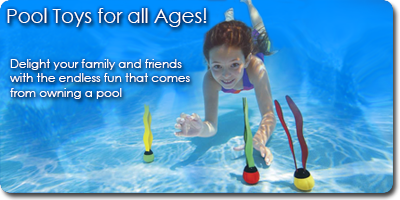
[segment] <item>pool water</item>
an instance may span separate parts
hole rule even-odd
[[[250,24],[247,8],[238,1],[152,1],[134,3],[97,1],[78,5],[76,0],[62,3],[46,2],[7,1],[0,9],[0,71],[4,78],[0,80],[1,187],[5,192],[18,193],[206,193],[301,193],[293,184],[294,164],[287,137],[279,121],[271,138],[267,144],[274,156],[272,166],[266,166],[258,151],[254,151],[254,157],[260,176],[260,183],[247,186],[242,177],[245,161],[244,152],[232,148],[243,144],[243,118],[242,97],[248,97],[250,128],[255,133],[261,118],[253,90],[234,95],[220,93],[218,114],[219,130],[212,138],[187,138],[174,136],[174,123],[180,112],[204,114],[202,79],[207,69],[202,54],[203,34],[222,19],[224,11],[231,7],[235,8],[235,18]],[[292,135],[298,166],[301,166],[301,152],[295,129],[294,118],[285,100],[285,95],[290,95],[301,111],[304,119],[304,134],[309,150],[307,166],[316,183],[311,193],[386,193],[393,187],[393,10],[389,3],[377,0],[361,1],[329,1],[308,0],[264,1],[252,0],[263,18],[276,53],[265,58],[273,98],[280,102],[286,122]],[[76,11],[90,10],[95,14],[101,5],[105,10],[130,12],[147,6],[153,18],[161,7],[168,13],[175,11],[200,11],[207,7],[207,24],[183,24],[177,29],[165,24],[148,24],[132,25],[126,21],[120,24],[84,24],[79,29],[72,25],[54,24],[42,25],[14,23],[10,25],[5,24],[5,9],[11,7],[31,11],[45,7]],[[170,62],[176,59],[183,63],[183,69],[156,70],[136,69],[103,69],[45,70],[10,69],[10,58],[36,60],[40,58],[55,61],[102,61],[107,58],[115,62],[134,61],[146,58]],[[42,73],[53,76],[87,74],[101,76],[105,73],[123,76],[127,73],[155,75],[182,75],[191,77],[190,83],[10,83],[8,76],[24,73]],[[122,98],[80,98],[10,98],[10,88],[21,90],[106,90],[113,91],[123,87]],[[152,123],[154,162],[144,163],[143,124],[144,104],[150,105]]]

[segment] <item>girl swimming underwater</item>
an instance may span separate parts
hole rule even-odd
[[[265,55],[270,55],[270,42],[262,20],[257,10],[252,4],[251,0],[240,0],[247,4],[252,22],[253,30],[242,22],[233,19],[233,9],[229,9],[225,14],[226,21],[218,24],[211,29],[206,33],[203,50],[208,66],[208,70],[204,76],[203,87],[203,91],[205,106],[205,119],[204,123],[197,114],[188,115],[183,113],[177,119],[177,124],[174,126],[182,131],[174,133],[176,136],[193,137],[209,137],[213,136],[217,133],[218,121],[218,96],[219,91],[236,94],[243,90],[249,90],[254,89],[262,118],[258,130],[253,138],[253,147],[260,152],[267,165],[272,164],[273,156],[269,148],[265,146],[275,127],[276,121],[273,111],[271,92],[267,72],[263,60]],[[233,148],[236,150],[242,150],[244,146]]]

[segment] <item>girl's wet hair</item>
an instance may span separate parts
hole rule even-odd
[[[212,28],[206,33],[203,48],[203,53],[208,63],[209,60],[209,51],[213,48],[217,46],[226,45],[230,47],[237,47],[241,49],[246,59],[251,52],[254,55],[260,52],[267,56],[271,54],[268,49],[269,41],[268,35],[265,31],[257,30],[259,34],[255,36],[252,32],[252,29],[242,22],[240,21],[233,20],[231,21],[225,21],[220,23],[216,25]]]

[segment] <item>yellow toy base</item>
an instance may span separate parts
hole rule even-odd
[[[309,172],[308,171],[301,168],[299,168],[295,173],[294,181],[294,185],[300,190],[305,191],[311,191],[313,188],[315,184],[315,182],[313,178]]]

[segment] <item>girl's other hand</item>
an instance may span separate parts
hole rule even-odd
[[[176,129],[180,129],[181,131],[175,133],[176,136],[191,137],[195,137],[200,136],[203,126],[203,123],[201,119],[197,114],[193,113],[192,115],[188,115],[184,113],[183,112],[180,116],[180,117],[177,118],[175,126]]]
[[[264,145],[260,145],[259,142],[253,139],[253,145],[254,149],[258,150],[263,158],[267,166],[270,166],[273,160],[273,156],[269,148]],[[232,148],[236,151],[239,151],[244,150],[245,146],[243,145],[241,145],[237,147]]]
[[[270,166],[273,160],[273,156],[269,148],[263,145],[261,146],[260,146],[258,150],[260,151],[261,155],[264,159],[267,166]]]

